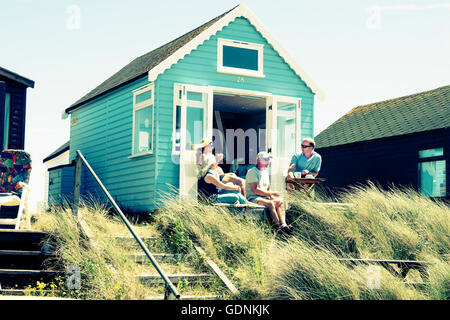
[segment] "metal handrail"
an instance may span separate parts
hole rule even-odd
[[[141,239],[134,230],[130,223],[108,191],[103,184],[82,154],[80,150],[77,150],[77,157],[76,159],[77,163],[76,167],[76,171],[81,169],[81,162],[85,165],[92,175],[108,199],[111,203],[130,232],[134,238],[146,255],[161,277],[164,281],[166,287],[175,298],[175,299],[179,299],[180,295],[174,285],[161,268],[160,266]],[[75,184],[75,189],[77,189],[77,183],[78,185],[78,191],[74,193],[74,197],[73,210],[76,215],[78,211],[80,188],[79,188],[81,182],[77,180],[77,172],[75,174],[76,179]],[[79,176],[78,180],[80,180],[81,176],[81,171],[78,175]],[[169,298],[167,294],[164,298]]]

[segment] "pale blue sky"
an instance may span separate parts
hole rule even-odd
[[[191,30],[237,5],[239,1],[221,1],[201,0],[179,1],[168,0],[160,1],[129,0],[125,1],[87,0],[0,0],[0,65],[35,81],[36,87],[28,91],[25,147],[33,156],[33,169],[31,183],[34,193],[33,199],[40,199],[43,194],[43,170],[42,159],[69,138],[69,120],[61,120],[61,114],[64,109],[135,58]],[[246,4],[326,94],[326,100],[315,102],[315,135],[321,131],[353,107],[364,104],[431,89],[450,84],[450,0],[360,0],[326,1],[280,0],[276,1],[248,0]],[[70,29],[67,25],[71,14],[66,11],[72,4],[80,8],[80,29]]]

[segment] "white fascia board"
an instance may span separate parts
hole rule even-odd
[[[322,102],[325,99],[325,95],[322,90],[318,87],[309,75],[304,71],[281,45],[267,30],[256,16],[250,10],[245,4],[240,4],[240,5],[220,19],[193,39],[155,67],[148,72],[148,81],[155,81],[158,76],[182,59],[207,40],[237,18],[241,16],[248,19],[253,26],[257,29],[268,42],[278,53],[294,71],[311,89]]]

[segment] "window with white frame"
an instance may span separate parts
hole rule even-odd
[[[442,147],[433,149],[419,150],[418,159],[419,163],[418,167],[419,173],[419,184],[421,193],[429,197],[446,197],[446,161],[444,155],[444,150]]]
[[[204,92],[188,89],[184,93],[182,85],[175,84],[174,87],[173,134],[172,139],[172,154],[179,154],[181,147],[182,134],[184,137],[185,143],[184,150],[193,150],[194,145],[199,144],[201,140],[206,132],[207,122],[207,116],[208,94]],[[181,131],[182,127],[181,118],[182,108],[186,108],[186,118],[184,124],[184,132]],[[186,94],[185,101],[186,105],[183,107],[183,94]]]
[[[174,110],[173,133],[173,137],[172,152],[177,155],[180,151],[181,135],[181,121],[182,91],[182,87],[178,85],[174,85]]]
[[[133,119],[132,156],[150,154],[153,152],[153,141],[154,107],[154,85],[150,84],[133,91]]]
[[[250,43],[219,38],[218,40],[217,53],[217,71],[220,72],[247,76],[264,77],[263,70],[263,51],[264,45],[262,44]]]

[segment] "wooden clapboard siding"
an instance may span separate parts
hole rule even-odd
[[[437,130],[371,140],[321,148],[316,149],[323,159],[320,176],[327,179],[322,185],[332,192],[338,191],[342,188],[357,184],[364,184],[369,180],[387,189],[392,185],[413,187],[412,188],[419,190],[418,155],[419,150],[443,147],[446,161],[446,174],[448,178],[450,171],[449,166],[450,130],[446,128]],[[446,179],[446,189],[450,190],[450,181]]]
[[[313,110],[314,94],[252,25],[244,18],[238,18],[160,75],[155,82],[154,111],[154,154],[130,159],[132,138],[133,96],[132,91],[148,83],[146,76],[127,84],[84,104],[72,112],[70,151],[70,161],[75,158],[76,150],[81,150],[94,170],[120,206],[137,211],[152,210],[158,205],[161,195],[171,191],[171,186],[178,187],[179,169],[176,156],[172,156],[173,105],[173,84],[178,83],[224,87],[268,92],[277,95],[289,96],[302,98],[302,137],[313,136]],[[238,82],[238,76],[217,72],[217,38],[224,38],[262,44],[264,45],[264,78],[244,77],[244,82]],[[95,193],[98,188],[91,176],[84,171],[82,193]],[[67,178],[73,187],[73,179]]]
[[[49,180],[48,201],[49,205],[61,204],[61,180],[62,170],[58,169],[56,169],[54,170],[49,171]]]
[[[73,189],[74,181],[75,167],[73,166],[65,166],[61,168],[61,192],[62,198],[69,202],[71,202],[73,198]],[[62,182],[63,180],[64,182],[63,184]]]
[[[121,206],[135,210],[151,210],[153,206],[153,194],[155,182],[154,177],[154,167],[155,157],[151,155],[129,159],[131,155],[133,107],[133,90],[149,83],[145,76],[96,99],[73,111],[72,116],[70,151],[70,159],[74,160],[77,150],[81,150],[85,157],[110,193]],[[101,194],[97,184],[86,170],[83,175],[83,186],[82,193]],[[72,124],[76,118],[76,125]]]
[[[49,206],[62,204],[66,202],[71,202],[73,197],[74,171],[74,165],[61,165],[48,170],[49,183],[48,192],[48,202]]]
[[[23,85],[0,76],[0,81],[4,81],[5,85],[5,93],[10,93],[10,110],[9,133],[8,149],[24,149],[25,137],[26,104],[26,91],[27,87]],[[3,132],[4,106],[4,96],[0,97],[2,101],[0,115],[1,122],[0,138],[0,142],[2,145],[2,150],[4,149],[3,144]]]
[[[250,90],[267,92],[277,95],[302,97],[302,137],[313,137],[313,110],[314,94],[272,47],[250,23],[247,19],[242,17],[235,20],[159,76],[156,82],[156,109],[155,119],[157,139],[156,144],[156,188],[160,193],[169,191],[168,185],[178,186],[179,172],[179,167],[172,159],[173,102],[173,83],[180,83],[215,86]],[[247,77],[243,76],[244,82],[237,82],[238,76],[217,72],[217,38],[223,38],[262,44],[264,45],[264,78]]]

